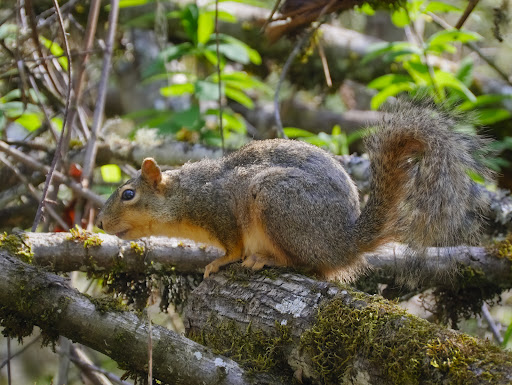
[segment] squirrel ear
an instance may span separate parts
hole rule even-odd
[[[162,178],[161,170],[160,169],[156,162],[153,158],[145,158],[142,163],[141,170],[141,174],[142,178],[156,186],[161,182]]]

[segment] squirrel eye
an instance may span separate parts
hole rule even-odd
[[[131,189],[124,190],[121,196],[121,199],[124,200],[130,200],[134,198],[135,196],[135,191]]]

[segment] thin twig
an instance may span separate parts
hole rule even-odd
[[[28,343],[24,344],[23,348],[22,348],[18,351],[7,358],[4,361],[0,362],[0,369],[7,365],[9,369],[9,366],[10,360],[22,354],[23,353],[40,339],[41,335],[38,335],[38,336]]]
[[[327,60],[323,46],[321,42],[319,42],[318,45],[318,49],[319,55],[321,59],[323,69],[325,78],[326,79],[326,83],[329,88],[332,87],[332,81]]]
[[[280,5],[282,0],[277,0],[275,3],[273,8],[269,16],[265,22],[261,29],[261,31],[264,31],[268,25],[272,20],[273,17]]]
[[[286,138],[283,127],[280,114],[279,105],[279,96],[280,90],[285,78],[288,71],[293,61],[300,51],[302,47],[311,37],[318,29],[323,23],[319,23],[316,27],[312,28],[309,32],[304,34],[302,38],[298,41],[294,48],[288,57],[283,67],[276,89],[274,96],[274,108],[275,118],[278,130],[278,135],[283,138]],[[319,20],[325,13],[336,0],[331,0],[322,10],[319,15],[318,18]]]
[[[496,340],[500,346],[503,342],[503,339],[493,318],[486,303],[483,303],[482,306],[481,311],[482,309],[482,314],[488,325],[493,335]]]
[[[104,205],[104,200],[99,195],[88,189],[82,187],[82,185],[73,181],[63,174],[58,171],[53,171],[53,177],[57,182],[65,184],[75,192],[81,196],[92,201],[99,206]],[[0,140],[0,150],[11,156],[18,161],[25,164],[31,168],[39,171],[44,174],[50,172],[50,167],[46,166],[24,153],[16,149],[11,147],[4,142]]]
[[[71,347],[71,354],[70,359],[76,366],[80,368],[85,375],[90,379],[92,379],[88,372],[86,371],[95,372],[102,376],[112,383],[115,383],[121,385],[130,385],[129,383],[122,380],[120,378],[113,374],[93,364],[89,357],[85,353],[82,349],[74,344]]]
[[[98,94],[96,106],[94,113],[93,122],[84,162],[82,174],[82,185],[87,188],[90,186],[92,174],[94,168],[97,151],[97,139],[102,123],[106,97],[108,81],[111,65],[112,56],[119,9],[119,0],[112,0],[108,23],[107,38],[105,42],[105,50],[102,71],[98,88]]]
[[[480,0],[470,0],[463,14],[460,18],[456,24],[455,28],[457,29],[461,29],[467,19],[479,1]]]
[[[41,197],[38,191],[30,182],[19,169],[6,159],[3,154],[0,154],[0,162],[4,163],[7,167],[13,171],[18,178],[26,187],[30,193],[35,199],[36,201],[40,201]],[[46,209],[50,215],[64,230],[69,227],[51,206],[46,206]]]
[[[218,90],[219,96],[218,94],[219,117],[219,127],[221,139],[221,142],[223,154],[225,153],[225,141],[223,127],[223,116],[222,93],[221,68],[220,44],[219,39],[219,19],[218,15],[219,11],[218,6],[219,0],[216,0],[215,5],[215,22],[216,44],[217,65],[218,85]]]
[[[49,187],[52,181],[53,175],[60,157],[63,140],[65,136],[66,122],[68,114],[71,97],[72,81],[72,77],[70,51],[69,45],[62,17],[58,3],[58,0],[53,0],[56,12],[58,16],[59,24],[63,38],[67,60],[68,60],[68,84],[65,108],[62,131],[60,137],[45,183],[43,190],[43,194],[36,214],[32,228],[33,233],[36,230],[41,218],[46,201]]]

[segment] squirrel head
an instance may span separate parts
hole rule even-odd
[[[135,239],[157,233],[153,227],[157,222],[165,203],[164,199],[166,187],[165,179],[169,176],[162,173],[154,158],[147,158],[143,160],[140,172],[138,176],[129,180],[124,184],[117,188],[115,192],[111,195],[98,215],[97,220],[97,225],[107,233],[114,234],[123,239]]]

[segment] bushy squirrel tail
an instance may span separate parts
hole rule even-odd
[[[387,241],[398,241],[406,244],[413,250],[420,250],[432,246],[451,246],[474,242],[479,234],[488,203],[484,189],[472,180],[471,175],[478,175],[489,180],[493,174],[480,161],[487,151],[489,140],[473,134],[461,131],[465,122],[459,116],[426,100],[400,100],[388,112],[376,131],[367,137],[365,143],[370,159],[372,175],[371,195],[356,225],[359,252],[369,252]]]

